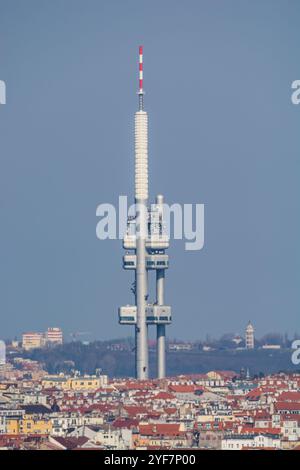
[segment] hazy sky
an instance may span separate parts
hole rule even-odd
[[[173,325],[167,329],[169,336],[192,339],[229,332],[241,332],[250,318],[260,336],[268,331],[299,332],[299,277],[300,203],[299,192],[300,108],[291,104],[291,82],[299,78],[300,4],[299,0],[213,0],[165,1],[101,0],[0,0],[0,78],[7,84],[7,104],[0,107],[0,212],[1,216],[0,247],[0,337],[18,335],[27,330],[43,330],[48,326],[61,326],[65,332],[84,331],[93,333],[84,339],[125,336],[133,333],[133,328],[118,326],[117,307],[133,301],[130,291],[132,274],[122,270],[122,249],[120,241],[98,241],[95,234],[97,205],[103,202],[116,203],[120,194],[133,195],[133,120],[137,105],[137,56],[139,43],[144,45],[145,106],[149,114],[151,196],[161,191],[169,203],[205,203],[205,248],[198,252],[185,252],[183,242],[173,242],[169,253],[171,258],[166,283],[166,302],[173,306]]]

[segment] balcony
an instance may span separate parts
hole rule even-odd
[[[172,320],[171,313],[171,307],[164,305],[162,306],[150,304],[146,306],[146,320],[147,324],[166,324],[164,325],[170,324]],[[136,324],[137,318],[137,307],[133,305],[126,305],[128,306],[123,306],[119,308],[119,323],[122,324],[131,325]]]
[[[168,269],[169,265],[169,259],[168,255],[162,254],[150,254],[146,255],[146,269],[149,270],[155,269],[153,270],[162,269]],[[123,256],[123,268],[126,269],[132,269],[132,270],[136,269],[136,255],[134,254],[127,254]]]

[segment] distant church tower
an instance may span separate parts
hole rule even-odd
[[[254,328],[251,323],[250,320],[247,326],[245,333],[245,337],[246,349],[254,349]]]

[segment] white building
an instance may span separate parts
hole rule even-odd
[[[88,438],[96,445],[100,445],[106,448],[110,449],[123,450],[132,448],[132,431],[129,429],[115,429],[110,427],[106,425],[101,427],[89,426],[84,425],[67,434],[70,436],[78,437],[83,436]]]
[[[300,438],[300,419],[298,419],[298,416],[294,416],[290,415],[282,418],[281,429],[284,439],[288,440],[289,441],[298,441]]]
[[[52,413],[51,418],[52,427],[51,436],[57,436],[64,437],[71,428],[77,428],[83,425],[83,417],[76,413]]]
[[[245,335],[245,339],[246,349],[254,349],[254,328],[251,323],[250,320],[246,328]]]
[[[279,435],[268,435],[266,434],[262,435],[238,434],[236,435],[232,435],[226,436],[222,439],[221,444],[221,450],[241,450],[244,448],[270,448],[279,449],[281,443]]]
[[[51,327],[53,328],[48,328],[45,337],[46,335],[46,341],[47,343],[56,344],[62,344],[63,342],[63,334],[61,329],[57,327]]]
[[[14,418],[23,418],[25,412],[24,410],[16,409],[12,409],[6,408],[8,409],[0,409],[0,434],[4,434],[8,432],[7,425],[7,420]]]

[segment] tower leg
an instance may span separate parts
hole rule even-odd
[[[159,379],[164,378],[166,374],[166,347],[165,340],[166,336],[165,331],[165,325],[157,325],[157,375]]]
[[[146,318],[147,277],[146,270],[146,251],[145,244],[147,221],[147,208],[144,201],[138,201],[137,210],[138,210],[139,226],[136,241],[136,257],[137,261],[136,270],[136,297],[137,313],[136,336],[136,377],[141,380],[147,379],[149,375],[148,358],[148,336]]]
[[[164,378],[166,374],[166,334],[165,325],[157,325],[157,375],[159,379]],[[165,270],[161,269],[156,271],[156,280],[157,302],[158,305],[164,305],[164,271]]]

